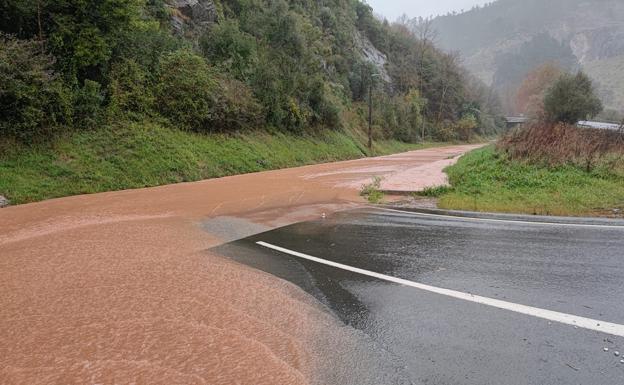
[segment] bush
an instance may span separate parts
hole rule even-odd
[[[242,82],[224,77],[220,77],[218,90],[219,97],[215,106],[215,110],[210,119],[213,127],[222,131],[258,127],[264,120],[264,114],[262,108],[253,96],[252,92],[248,86]]]
[[[456,139],[456,133],[455,128],[453,123],[449,121],[445,121],[435,126],[434,135],[435,139],[442,142],[447,142],[452,141]]]
[[[455,125],[455,131],[458,139],[465,141],[469,140],[476,129],[479,125],[478,121],[473,115],[469,114],[462,117]]]
[[[263,112],[248,86],[239,81],[227,78],[209,66],[203,58],[191,52],[183,50],[174,52],[164,56],[161,62],[159,83],[157,87],[157,98],[161,112],[175,124],[189,130],[209,132],[232,130],[256,126],[263,120]]]
[[[575,124],[580,120],[586,119],[594,116],[601,112],[603,108],[601,101],[596,95],[591,81],[588,76],[579,71],[576,75],[566,74],[562,75],[556,82],[547,92],[544,101],[544,107],[547,120],[552,123],[560,122],[571,124]]]
[[[16,39],[7,35],[0,34],[0,135],[12,136],[25,141],[29,141],[51,133],[61,125],[71,122],[71,98],[70,93],[63,83],[52,69],[54,62],[52,57],[41,53],[41,47],[39,42]]]
[[[438,198],[449,193],[453,191],[453,187],[446,185],[440,185],[438,186],[433,186],[427,187],[421,191],[415,192],[414,195],[416,196],[425,197]]]
[[[102,105],[104,101],[104,96],[101,91],[101,85],[95,81],[85,80],[83,86],[75,91],[74,102],[74,124],[80,125],[83,128],[95,128],[99,122],[102,115]]]
[[[294,97],[290,97],[281,108],[285,114],[282,123],[290,132],[302,133],[306,125],[312,114],[312,111],[306,106],[299,103]]]
[[[365,197],[370,203],[375,204],[381,203],[385,195],[383,191],[381,191],[381,186],[382,178],[375,176],[370,184],[366,184],[361,187],[360,196]]]
[[[210,123],[217,103],[219,85],[214,72],[203,58],[187,50],[179,50],[163,56],[160,63],[160,74],[156,94],[161,113],[183,129],[201,131],[211,131]]]
[[[396,97],[394,103],[397,107],[398,117],[398,126],[395,130],[394,137],[405,142],[415,142],[420,140],[423,122],[423,117],[422,112],[425,106],[426,102],[420,95],[418,91],[414,90],[403,96]]]
[[[140,115],[149,114],[152,110],[154,103],[154,97],[151,83],[148,78],[146,70],[133,59],[126,59],[113,65],[110,76],[109,92],[111,100],[110,109],[112,113],[128,112]]]
[[[333,95],[329,88],[321,78],[314,80],[308,100],[312,113],[312,117],[311,122],[312,124],[334,129],[341,127],[339,102]]]
[[[216,25],[207,33],[202,36],[200,43],[205,56],[212,62],[217,63],[230,73],[240,80],[245,80],[249,78],[257,61],[257,50],[256,41],[254,37],[240,30],[237,22],[232,20],[228,20]]]

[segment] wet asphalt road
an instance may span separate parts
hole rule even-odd
[[[624,364],[613,352],[624,351],[624,337],[574,327],[523,314],[408,287],[310,261],[260,246],[255,242],[261,241],[330,261],[437,287],[602,321],[624,325],[624,227],[600,227],[601,222],[587,222],[594,226],[574,226],[575,221],[555,225],[428,215],[367,209],[340,213],[326,219],[293,225],[221,246],[217,252],[295,283],[324,303],[344,323],[365,333],[372,348],[380,351],[380,357],[391,360],[397,369],[390,373],[370,373],[371,383],[458,384],[624,384]]]

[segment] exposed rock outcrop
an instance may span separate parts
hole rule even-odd
[[[10,205],[10,201],[6,198],[4,196],[0,195],[0,208],[6,207]]]
[[[355,42],[356,46],[361,53],[363,58],[368,62],[374,65],[384,82],[388,84],[392,83],[392,80],[387,71],[386,66],[388,60],[386,55],[384,54],[375,47],[367,37],[362,35],[361,33],[357,32],[355,36]]]
[[[173,9],[171,23],[176,33],[183,34],[191,30],[204,29],[208,27],[217,20],[217,12],[215,4],[213,0],[168,0],[168,6]]]

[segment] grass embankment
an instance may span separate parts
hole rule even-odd
[[[493,212],[519,213],[542,215],[581,216],[611,216],[614,209],[624,209],[624,164],[606,161],[597,165],[590,171],[576,165],[565,165],[553,166],[512,159],[502,151],[497,151],[493,145],[472,152],[461,158],[457,164],[446,169],[452,188],[440,190],[439,207],[447,209]]]
[[[271,134],[256,132],[234,135],[202,135],[182,131],[155,123],[130,123],[125,125],[89,131],[74,132],[58,138],[49,144],[31,147],[5,142],[0,144],[0,195],[4,195],[14,204],[18,204],[71,195],[162,185],[316,163],[352,159],[365,156],[367,152],[361,134],[330,131],[304,137],[277,133]],[[433,145],[415,145],[394,141],[380,141],[375,144],[375,154],[389,154]]]

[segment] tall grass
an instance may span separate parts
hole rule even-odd
[[[550,215],[587,215],[612,216],[624,210],[624,136],[622,132],[579,128],[568,125],[537,125],[512,131],[500,140],[497,145],[473,152],[460,159],[457,164],[446,169],[453,188],[440,197],[439,205],[444,208],[453,209]]]
[[[537,124],[513,131],[501,139],[498,143],[498,148],[506,153],[513,159],[531,161],[535,163],[542,163],[552,166],[571,164],[584,168],[587,172],[591,171],[594,167],[607,159],[624,158],[624,132],[619,131],[582,128],[565,124]]]

